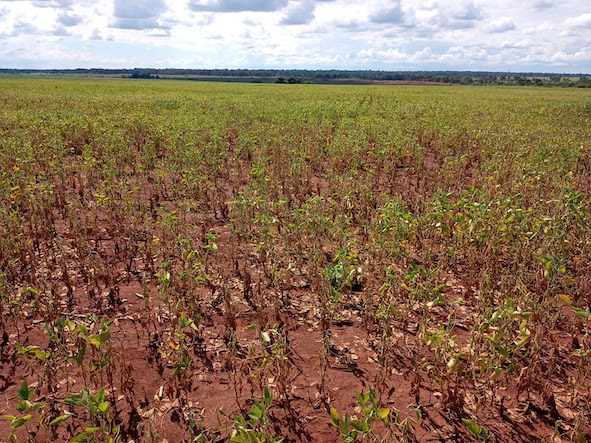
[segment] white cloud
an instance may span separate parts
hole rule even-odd
[[[494,33],[502,33],[515,30],[516,26],[512,19],[501,19],[493,22],[489,24],[486,28],[487,32]]]
[[[298,25],[309,24],[314,20],[315,16],[314,14],[315,4],[314,0],[300,0],[294,5],[289,7],[285,15],[281,21],[282,24],[289,25]]]
[[[287,0],[212,0],[208,1],[196,0],[190,0],[188,4],[190,9],[197,11],[230,12],[256,11],[261,12],[267,12],[280,10],[287,5]]]
[[[580,29],[591,30],[591,12],[589,13],[585,13],[575,17],[571,17],[566,20],[565,24],[567,27]]]
[[[384,9],[381,9],[375,12],[370,15],[370,20],[375,23],[382,23],[396,24],[403,23],[405,18],[405,14],[401,7],[400,1],[392,2],[393,4]]]
[[[114,17],[124,19],[150,19],[158,16],[166,10],[166,2],[163,0],[136,0],[132,1],[126,0],[114,0]]]
[[[160,29],[165,30],[170,29],[168,25],[162,23],[158,18],[167,10],[167,6],[165,0],[136,0],[132,1],[126,0],[114,0],[114,7],[112,27],[117,28],[135,30],[149,30]]]
[[[466,4],[457,3],[449,7],[440,7],[436,10],[436,14],[428,22],[440,30],[450,30],[467,29],[475,27],[478,21],[481,21],[484,17],[484,13],[482,9],[471,2]]]
[[[76,0],[38,0],[31,3],[35,6],[43,8],[45,7],[50,8],[69,8],[76,4]]]
[[[575,52],[569,53],[562,51],[558,51],[551,55],[550,60],[554,63],[565,65],[587,61],[591,58],[591,47],[585,47]]]
[[[481,8],[477,6],[473,3],[469,3],[464,5],[452,15],[454,19],[459,20],[464,20],[468,21],[473,20],[479,20],[483,18],[483,13]]]
[[[133,67],[136,62],[140,66],[232,67],[259,68],[265,67],[347,69],[456,69],[591,72],[591,4],[586,0],[527,0],[517,2],[510,0],[457,0],[453,2],[438,0],[368,0],[362,3],[355,0],[0,0],[0,65],[14,67],[22,66],[55,67],[70,65],[90,67],[110,66]],[[72,57],[81,57],[78,64]]]
[[[66,27],[75,26],[81,24],[84,20],[82,16],[63,13],[65,14],[60,14],[58,17],[57,22]]]
[[[554,7],[555,5],[553,1],[551,0],[537,0],[533,2],[533,5],[534,9],[539,10],[549,9]]]

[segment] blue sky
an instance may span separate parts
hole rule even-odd
[[[587,0],[460,0],[452,1],[368,0],[362,3],[349,0],[0,0],[0,68],[131,68],[136,67],[316,69],[431,70],[481,70],[485,71],[591,73],[591,2]]]

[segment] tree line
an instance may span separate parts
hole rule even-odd
[[[169,78],[193,80],[205,80],[277,83],[293,84],[302,83],[349,83],[379,81],[426,82],[471,85],[543,86],[579,87],[583,88],[591,87],[591,75],[585,74],[514,73],[504,72],[452,71],[384,71],[362,70],[280,70],[258,69],[157,69],[145,68],[123,69],[57,69],[47,70],[25,69],[0,69],[0,74],[33,74],[95,76],[116,76],[139,79],[164,79]]]

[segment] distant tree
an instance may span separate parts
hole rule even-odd
[[[135,68],[132,72],[130,77],[136,79],[142,79],[157,78],[156,76],[155,78],[155,73],[153,70],[149,70],[139,69]]]
[[[275,82],[275,83],[279,83],[283,84],[287,82],[286,81],[284,77],[278,77]]]

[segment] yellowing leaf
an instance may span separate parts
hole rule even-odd
[[[331,415],[330,422],[331,424],[336,427],[339,427],[340,423],[340,417],[336,409],[334,408],[330,408],[330,417]]]
[[[269,335],[268,332],[264,331],[262,333],[261,331],[261,336],[264,342],[266,343],[270,343],[271,340]]]
[[[384,419],[389,416],[390,410],[389,408],[383,408],[378,410],[377,414],[380,419]]]
[[[100,347],[102,343],[99,336],[97,335],[93,335],[91,338],[91,343],[97,348],[99,348]]]
[[[456,357],[451,357],[447,364],[447,368],[450,370],[455,370],[456,367],[458,362]]]

